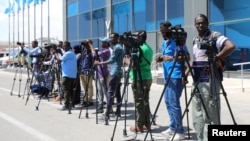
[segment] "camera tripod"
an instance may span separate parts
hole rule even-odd
[[[107,100],[107,94],[108,86],[107,86],[109,74],[106,74],[105,76],[102,65],[99,66],[98,66],[93,67],[95,68],[95,74],[96,78],[95,76],[96,93],[96,104],[97,102],[96,107],[96,124],[98,124],[98,113],[102,113],[100,112],[98,112],[98,110],[102,110],[103,113],[104,103],[104,98],[105,96]],[[99,57],[97,57],[96,60],[99,61],[100,61]],[[99,67],[101,68],[99,69],[98,67]]]
[[[60,105],[62,105],[63,92],[61,82],[61,68],[60,64],[56,63],[54,64],[53,65],[53,70],[54,70],[57,83],[57,89],[58,95],[60,98]]]
[[[29,101],[30,93],[34,96],[33,92],[31,91],[31,87],[33,84],[37,84],[37,86],[41,87],[43,82],[44,87],[46,86],[46,81],[48,81],[47,77],[45,80],[45,72],[42,72],[42,69],[43,65],[40,65],[40,67],[37,63],[33,65],[33,69],[34,68],[32,72],[32,76],[30,80],[29,73],[28,74],[28,78],[26,84],[26,86],[25,91],[29,86],[29,90],[28,95],[26,99],[25,105],[27,105],[28,101]],[[39,88],[38,94],[40,94],[39,99],[38,105],[34,108],[36,108],[36,110],[38,110],[40,103],[41,100],[44,95],[45,97],[45,94],[44,94],[46,90],[45,89],[45,88],[44,89],[40,90]],[[38,75],[35,77],[39,77],[40,80],[37,80],[37,78],[35,78],[35,82],[33,82],[34,80],[35,75]],[[51,68],[49,68],[49,76],[51,72]],[[49,101],[49,97],[47,95],[47,97]],[[38,74],[35,74],[36,73]]]
[[[19,77],[19,86],[18,90],[19,88],[17,96],[20,97],[21,97],[20,91],[21,89],[22,76],[23,72],[21,65],[21,64],[20,62],[17,66],[17,68],[16,68],[13,80],[12,88],[10,94],[11,96],[15,95],[13,92],[14,87],[16,79],[17,79],[17,74]]]
[[[52,71],[52,67],[51,65],[47,66],[43,65],[40,67],[50,67],[44,70],[41,70],[39,75],[40,75],[41,78],[39,79],[41,79],[40,82],[38,82],[40,86],[43,86],[43,88],[41,91],[40,89],[38,94],[40,94],[38,103],[36,107],[36,110],[39,110],[39,106],[42,98],[44,95],[46,99],[47,98],[49,102],[49,91],[50,91],[49,87],[53,88],[52,87],[53,83]],[[50,83],[50,87],[49,85]]]
[[[122,105],[122,101],[124,96],[125,98],[125,117],[124,128],[123,133],[124,137],[128,137],[127,141],[128,140],[135,140],[137,137],[137,133],[140,131],[137,131],[137,126],[138,128],[137,121],[137,112],[136,112],[140,107],[136,105],[139,103],[141,103],[138,105],[141,105],[143,109],[142,109],[145,114],[146,117],[144,117],[146,121],[148,121],[146,126],[148,127],[148,130],[151,134],[151,127],[149,123],[150,121],[150,115],[151,115],[150,111],[149,102],[145,93],[144,87],[146,87],[146,84],[143,83],[146,83],[142,81],[142,77],[139,63],[142,58],[143,54],[143,53],[140,47],[136,48],[132,48],[131,58],[130,61],[129,66],[127,71],[125,71],[124,82],[124,86],[122,95],[121,99],[121,103],[118,103],[118,105]],[[134,74],[133,72],[133,76],[134,80],[133,85],[133,89],[140,89],[140,93],[137,93],[137,97],[141,97],[137,99],[143,100],[141,102],[137,101],[137,104],[135,100],[135,134],[130,139],[127,135],[126,126],[126,115],[127,103],[128,95],[125,95],[126,91],[128,92],[129,78],[129,72],[130,72],[133,67]],[[111,141],[113,141],[114,136],[119,116],[116,117],[115,125],[112,138],[111,137]],[[138,50],[139,48],[140,55],[138,58]],[[152,133],[151,135],[151,140],[152,138]],[[139,80],[136,79],[139,78]],[[138,77],[136,76],[139,75]]]
[[[26,93],[26,88],[28,91],[28,92],[25,104],[26,106],[29,100],[30,94],[31,94],[35,97],[33,93],[31,92],[31,88],[30,87],[33,83],[34,76],[34,72],[33,71],[35,70],[32,70],[32,75],[30,79],[29,68],[28,63],[27,66],[27,73],[28,77],[25,85],[24,94]]]
[[[211,98],[214,102],[215,104],[215,108],[213,109],[217,112],[214,114],[218,116],[216,117],[211,117],[214,119],[215,123],[211,123],[210,117],[209,116],[207,111],[206,114],[206,115],[210,122],[210,124],[221,124],[220,109],[220,99],[219,95],[222,94],[223,94],[224,97],[231,116],[234,124],[236,125],[236,122],[231,109],[229,102],[227,98],[227,94],[223,86],[222,81],[223,78],[222,69],[217,66],[216,61],[218,61],[216,57],[214,56],[216,55],[213,50],[207,50],[206,53],[208,57],[208,60],[206,64],[205,64],[200,76],[196,82],[194,86],[194,88],[191,94],[191,96],[190,101],[194,95],[195,97],[195,94],[198,94],[200,98],[202,94],[200,91],[197,91],[199,87],[200,90],[199,82],[200,83],[201,81],[203,76],[207,73],[209,73],[209,94]],[[205,106],[203,104],[203,106],[205,110]]]
[[[83,79],[85,80],[85,84],[84,89],[85,93],[82,99],[82,103],[83,102],[81,107],[79,115],[79,119],[80,119],[83,107],[86,107],[86,112],[85,117],[88,118],[89,118],[88,113],[88,100],[89,90],[88,92],[90,80],[92,80],[93,76],[92,75],[92,71],[94,70],[90,69],[88,70],[86,70],[86,74],[82,77],[84,77]],[[86,101],[84,101],[84,100],[86,96]]]
[[[179,59],[180,56],[181,63],[180,61],[181,69],[182,78],[179,79],[182,79],[184,77],[185,73],[185,61],[190,69],[191,68],[189,62],[189,60],[186,53],[188,53],[184,50],[184,46],[179,47],[179,42],[176,42],[176,44],[175,53],[173,57],[174,61],[169,73],[168,74],[167,80],[165,80],[165,83],[164,88],[161,95],[158,103],[156,107],[156,109],[153,115],[152,120],[150,123],[151,126],[153,122],[159,108],[160,104],[161,101],[166,90],[168,85],[169,85],[171,77],[177,62]],[[182,88],[184,88],[185,96],[186,105],[187,103],[186,83],[184,83]],[[173,139],[179,127],[182,122],[183,116],[182,119],[180,119],[179,123],[176,129],[175,128],[175,132],[173,136]],[[187,119],[188,133],[188,137],[189,135],[189,118],[187,114]],[[147,139],[148,131],[145,136],[144,141]],[[179,49],[177,48],[178,46],[179,48]]]

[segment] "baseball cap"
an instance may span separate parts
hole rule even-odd
[[[109,43],[110,41],[110,39],[106,37],[104,38],[100,38],[100,41],[103,42]]]

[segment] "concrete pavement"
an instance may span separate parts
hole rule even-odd
[[[141,133],[135,134],[128,129],[135,124],[134,119],[134,110],[133,99],[131,89],[131,85],[128,86],[128,92],[123,93],[124,95],[122,110],[122,116],[116,123],[116,118],[112,118],[108,125],[104,125],[102,113],[98,115],[98,119],[96,119],[95,110],[95,105],[88,108],[88,113],[89,118],[86,118],[86,108],[83,109],[82,112],[81,120],[75,118],[71,118],[72,122],[78,128],[80,128],[76,130],[82,130],[81,135],[83,140],[106,141],[113,139],[114,141],[127,140],[144,140],[147,134],[147,141],[154,139],[159,141],[168,139],[167,137],[160,134],[160,132],[166,130],[168,126],[169,121],[169,117],[166,110],[165,104],[161,98],[160,100],[164,87],[164,85],[153,83],[151,88],[150,95],[150,101],[151,111],[156,114],[156,125],[152,125],[151,133]],[[221,102],[222,108],[221,113],[221,120],[222,124],[234,124],[233,118],[237,124],[250,124],[249,118],[250,116],[250,84],[250,79],[246,79],[242,80],[238,78],[224,78],[223,84],[226,94],[225,96],[221,95]],[[185,115],[183,119],[183,124],[185,128],[186,132],[186,140],[196,140],[195,133],[192,124],[191,110],[191,105],[187,105],[186,102],[190,100],[191,86],[192,81],[191,78],[188,78],[189,82],[187,85],[186,94],[184,91],[181,100],[182,110],[190,110]],[[42,114],[46,114],[46,110],[49,112],[53,111],[53,114],[60,114],[60,119],[54,119],[57,120],[65,120],[67,114],[66,111],[59,111],[58,109],[61,105],[55,102],[43,100],[42,103],[48,105],[43,110]],[[79,106],[74,110],[72,112],[72,116],[78,116],[80,107]],[[69,131],[71,136],[75,136],[79,136],[79,134],[74,134]],[[37,103],[36,99],[31,100],[31,102]],[[77,122],[84,126],[78,127]],[[231,109],[233,114],[230,114],[229,109]],[[227,99],[229,103],[229,107],[226,103]],[[12,75],[9,79],[13,80]],[[22,79],[26,80],[24,75]],[[57,140],[58,137],[53,137]],[[122,91],[124,88],[122,85]],[[127,113],[125,115],[125,109]],[[72,137],[72,141],[74,141],[73,137]],[[49,119],[51,120],[52,115]],[[157,109],[157,104],[159,106]],[[98,121],[98,124],[95,122]]]

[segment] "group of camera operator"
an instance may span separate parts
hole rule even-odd
[[[135,126],[131,127],[129,131],[136,132],[142,132],[150,129],[150,119],[151,113],[149,100],[152,81],[151,64],[154,58],[157,63],[162,63],[164,74],[164,80],[166,88],[163,94],[167,112],[170,118],[168,128],[160,133],[170,136],[171,140],[181,140],[185,138],[185,133],[182,122],[182,113],[180,100],[184,86],[188,83],[187,78],[192,70],[193,74],[193,85],[192,90],[196,88],[196,83],[198,91],[195,91],[192,99],[192,108],[193,124],[197,137],[199,141],[207,141],[207,126],[210,124],[220,124],[220,96],[219,98],[220,87],[216,87],[216,94],[210,94],[211,79],[219,86],[223,78],[222,74],[223,68],[223,60],[234,51],[235,45],[226,37],[220,33],[209,29],[209,22],[207,16],[198,13],[194,21],[198,34],[193,40],[193,57],[190,56],[186,43],[187,35],[183,28],[177,26],[173,27],[169,21],[161,22],[160,29],[163,39],[161,47],[161,54],[157,54],[153,59],[153,50],[147,43],[147,34],[145,30],[140,30],[133,34],[126,33],[122,36],[116,33],[111,33],[109,38],[101,38],[101,49],[96,49],[91,40],[86,40],[72,47],[68,41],[61,42],[63,50],[60,54],[54,46],[50,46],[50,51],[53,57],[47,60],[43,60],[42,65],[51,65],[55,62],[60,64],[60,69],[61,81],[63,93],[58,95],[56,101],[64,99],[63,110],[80,103],[81,88],[84,89],[84,96],[83,103],[86,107],[94,105],[93,94],[93,80],[96,80],[97,104],[98,104],[97,113],[104,113],[104,104],[106,104],[105,117],[105,123],[107,124],[113,110],[112,106],[116,97],[116,107],[115,116],[121,116],[122,97],[121,94],[121,78],[129,77],[132,83],[131,87],[133,92],[135,108],[136,110]],[[32,44],[33,49],[31,50],[22,46],[22,49],[32,57],[32,67],[33,71],[41,74],[40,69],[44,74],[50,71],[49,67],[41,69],[39,61],[40,57],[35,55],[41,54],[42,50],[37,45],[37,41],[33,41]],[[211,59],[216,64],[215,68],[219,73],[211,78],[211,72],[206,64]],[[129,65],[129,74],[125,76],[122,69],[123,65]],[[50,81],[43,81],[52,83],[55,75],[52,72]],[[46,93],[51,92],[53,87],[47,87]],[[185,61],[190,62],[187,68]],[[112,46],[112,52],[109,50]]]
[[[208,141],[208,124],[220,124],[220,96],[221,82],[223,79],[222,72],[225,58],[231,54],[235,50],[235,45],[226,37],[216,31],[211,31],[209,28],[209,22],[207,16],[203,14],[199,14],[194,18],[195,26],[199,34],[193,39],[193,55],[192,60],[185,44],[186,38],[182,32],[176,36],[176,29],[173,34],[170,21],[162,22],[160,26],[160,30],[164,39],[162,43],[162,55],[156,55],[155,60],[158,62],[163,62],[163,66],[165,83],[167,86],[164,93],[164,98],[166,106],[170,119],[168,129],[162,132],[162,134],[173,135],[171,140],[181,140],[185,138],[185,133],[182,122],[182,113],[180,99],[185,84],[188,83],[187,77],[192,70],[193,74],[192,96],[192,110],[193,124],[197,137],[199,141]],[[183,61],[190,60],[190,67],[183,66]],[[215,87],[215,91],[211,91],[211,87]],[[214,63],[213,68],[209,68],[210,65]],[[212,76],[212,71],[218,72]]]

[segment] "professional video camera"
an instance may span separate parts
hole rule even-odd
[[[81,42],[81,45],[87,47],[89,46],[88,43],[89,40],[85,40]]]
[[[85,40],[80,43],[82,47],[82,50],[85,51],[90,50],[89,42],[92,43],[92,40],[87,40],[89,39]]]
[[[15,43],[18,45],[22,45],[22,43],[20,42]]]
[[[131,33],[131,31],[127,32],[124,32],[122,36],[121,34],[119,37],[119,42],[122,43],[127,47],[131,48],[136,47],[136,48],[140,47],[143,43],[143,41],[139,38],[135,38],[137,35]]]
[[[213,39],[209,40],[201,40],[203,41],[199,43],[198,46],[199,49],[208,50],[212,50],[216,49],[217,51],[216,44],[216,39]]]
[[[172,38],[176,40],[176,44],[179,45],[184,45],[187,37],[187,32],[185,32],[184,28],[181,27],[181,24],[180,24],[170,27],[170,32],[168,32],[166,33],[167,37]]]

